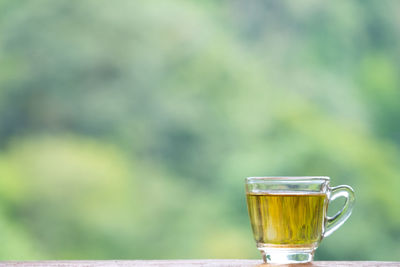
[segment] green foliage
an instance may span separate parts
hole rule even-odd
[[[1,259],[222,258],[259,257],[252,239],[244,198],[244,177],[267,175],[329,175],[333,185],[348,184],[356,189],[357,203],[353,215],[343,227],[324,241],[317,253],[318,260],[400,260],[399,176],[400,171],[399,78],[398,21],[395,17],[400,5],[393,1],[338,1],[331,4],[313,1],[220,1],[75,1],[5,1],[0,2],[0,231],[3,240],[0,252]]]

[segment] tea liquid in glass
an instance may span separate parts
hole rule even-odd
[[[278,247],[284,247],[287,245],[302,247],[312,247],[317,244],[322,236],[327,203],[327,195],[320,193],[266,193],[247,193],[247,200],[248,210],[255,239],[258,244],[270,245]]]

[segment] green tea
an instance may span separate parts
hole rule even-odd
[[[286,245],[311,246],[320,240],[322,235],[326,210],[327,198],[326,194],[317,193],[313,194],[282,193],[247,193],[247,200],[248,210],[255,239],[259,244],[283,246]]]

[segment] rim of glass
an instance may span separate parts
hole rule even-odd
[[[247,183],[249,181],[269,180],[288,180],[292,181],[301,180],[323,180],[328,181],[331,179],[327,176],[260,176],[258,177],[247,177],[246,179]]]

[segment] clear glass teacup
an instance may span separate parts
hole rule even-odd
[[[353,189],[349,186],[343,185],[335,187],[329,187],[329,177],[319,176],[303,176],[299,177],[246,177],[246,189],[247,205],[252,228],[257,247],[263,255],[264,262],[281,264],[296,263],[312,262],[314,253],[323,238],[330,235],[346,221],[351,214],[355,199]],[[344,197],[346,200],[341,210],[331,218],[326,214],[329,203],[339,197]]]

